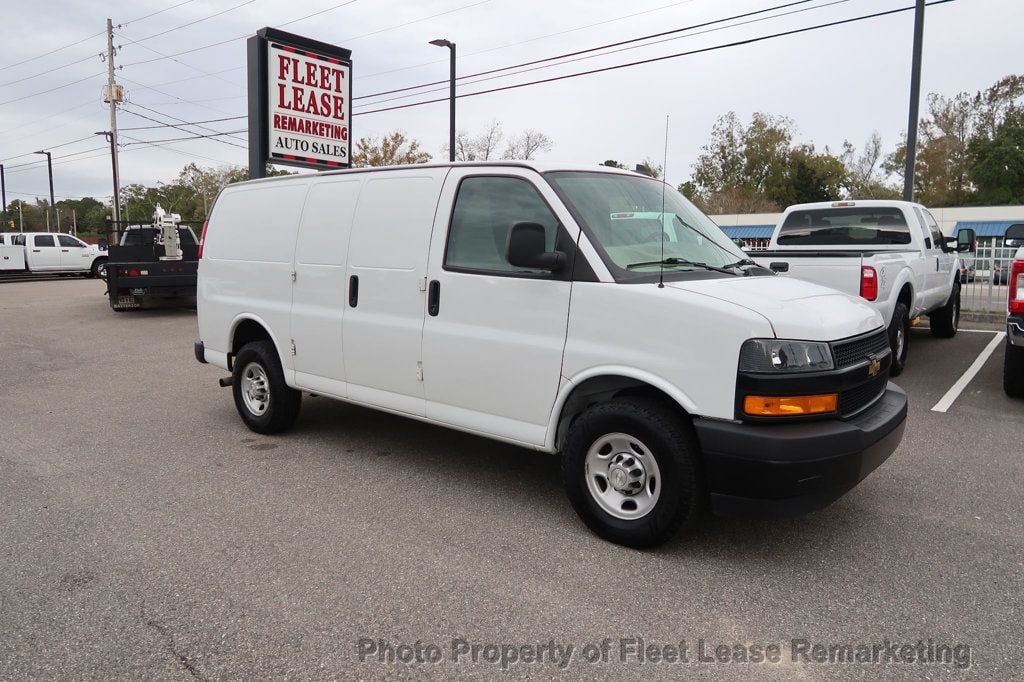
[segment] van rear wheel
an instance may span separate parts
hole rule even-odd
[[[275,347],[271,341],[260,341],[245,344],[234,359],[232,389],[236,408],[244,423],[253,431],[263,434],[276,434],[292,426],[298,415],[301,404],[301,393],[287,386]]]
[[[562,454],[562,475],[567,494],[574,508],[586,525],[597,535],[612,542],[634,548],[646,548],[660,544],[696,522],[705,504],[699,470],[697,441],[691,426],[683,417],[659,401],[643,398],[626,398],[595,405],[583,412],[570,427]]]

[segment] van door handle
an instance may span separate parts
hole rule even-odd
[[[70,251],[67,249],[62,249],[63,254],[64,253],[68,253]]]
[[[788,272],[789,266],[788,262],[771,262],[770,265],[770,269],[775,272]]]
[[[432,316],[437,316],[439,312],[440,283],[438,280],[433,280],[429,282],[428,293],[428,314]]]
[[[39,249],[33,249],[33,252],[38,253],[42,251]]]
[[[358,303],[359,283],[359,278],[355,275],[351,275],[349,282],[349,303],[350,307],[356,307]]]

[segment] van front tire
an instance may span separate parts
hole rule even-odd
[[[297,418],[301,404],[301,393],[287,386],[274,344],[269,340],[245,344],[234,358],[232,390],[236,408],[243,421],[252,431],[263,434],[275,434],[290,428]]]
[[[657,400],[642,398],[625,398],[595,405],[583,412],[570,427],[562,454],[562,477],[570,502],[585,524],[598,536],[615,543],[634,548],[649,548],[666,541],[682,529],[691,527],[699,517],[704,505],[704,493],[699,469],[697,441],[690,424],[683,416]]]

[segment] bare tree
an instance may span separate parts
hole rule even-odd
[[[501,122],[493,119],[488,128],[482,134],[472,138],[466,130],[457,131],[455,143],[456,149],[455,160],[460,161],[486,161],[496,157],[498,147],[504,136]],[[446,143],[441,149],[447,157],[449,148]]]
[[[554,145],[552,141],[545,133],[532,129],[527,129],[518,135],[512,137],[506,148],[503,158],[510,159],[533,160],[537,153],[549,151]]]

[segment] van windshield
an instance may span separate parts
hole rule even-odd
[[[746,260],[746,255],[715,224],[675,189],[655,179],[614,173],[556,171],[545,175],[576,215],[606,262],[618,278],[650,274],[659,271],[663,263],[667,273],[678,271],[708,270],[703,265],[719,268]]]
[[[820,209],[796,210],[787,216],[780,230],[777,241],[781,245],[843,245],[847,246],[909,244],[911,240],[910,229],[902,210],[896,207],[833,207]]]

